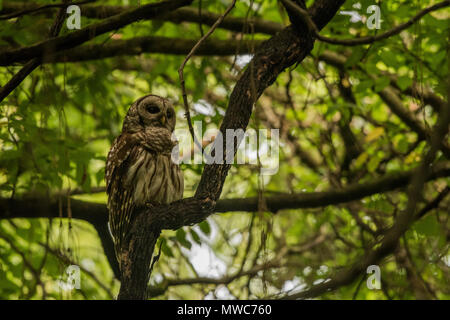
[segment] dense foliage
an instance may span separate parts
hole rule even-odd
[[[440,110],[447,108],[449,36],[449,11],[447,7],[429,13],[400,33],[368,44],[355,46],[337,45],[316,41],[312,53],[299,64],[281,74],[256,102],[248,128],[280,128],[279,170],[275,175],[260,175],[260,164],[234,164],[228,174],[220,199],[241,199],[223,203],[223,209],[198,225],[163,232],[157,247],[162,253],[154,266],[149,292],[152,298],[200,299],[209,298],[239,299],[276,297],[295,294],[324,282],[361,260],[372,247],[378,244],[408,205],[408,181],[428,151]],[[125,113],[134,100],[148,93],[169,97],[177,103],[177,129],[187,133],[178,70],[186,55],[200,37],[209,30],[211,23],[199,24],[187,14],[173,19],[167,15],[142,20],[101,35],[61,54],[52,56],[29,75],[0,104],[0,299],[110,299],[116,296],[120,286],[103,248],[98,226],[88,218],[103,212],[94,205],[106,203],[104,175],[105,159],[112,141],[119,134]],[[434,172],[420,194],[414,220],[388,255],[375,261],[381,271],[381,289],[368,289],[366,272],[353,275],[327,292],[311,294],[318,299],[448,299],[450,295],[449,216],[449,149],[447,136],[440,146],[433,164]],[[233,88],[260,43],[291,23],[282,4],[276,1],[247,0],[237,2],[230,14],[186,65],[184,72],[193,121],[201,121],[203,133],[213,135],[221,123]],[[341,40],[381,34],[408,20],[437,1],[397,1],[351,0],[342,5],[341,11],[359,11],[364,21],[350,22],[350,16],[338,13],[320,34]],[[46,4],[43,0],[21,1],[2,0],[0,4],[0,53],[34,44],[46,39],[59,8],[50,8],[6,19],[6,15]],[[153,1],[110,0],[81,6],[81,28],[109,17],[102,6],[113,6],[120,11]],[[215,13],[217,19],[226,9],[231,1],[196,1],[189,6],[193,15]],[[182,164],[185,180],[185,198],[195,192],[204,164]],[[81,267],[81,289],[71,289],[60,284],[68,279],[65,269],[69,264]],[[27,62],[1,63],[0,84],[5,85]],[[381,8],[381,29],[368,29],[366,7],[375,4]],[[255,199],[258,205],[251,211],[237,206]],[[301,195],[317,192],[318,201],[303,201]],[[86,207],[72,213],[72,204],[82,202]],[[64,23],[59,36],[74,33]],[[328,190],[338,194],[332,199],[319,192]],[[224,23],[238,17],[239,28]],[[178,139],[191,143],[189,134]],[[243,22],[258,21],[251,27]],[[298,196],[298,201],[282,200]]]

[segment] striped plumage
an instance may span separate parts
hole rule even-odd
[[[124,121],[122,132],[115,140],[108,155],[105,175],[107,187],[109,218],[110,229],[114,240],[117,257],[120,265],[123,241],[129,230],[135,208],[151,204],[165,204],[182,198],[183,190],[183,178],[179,166],[172,161],[171,154],[173,148],[177,144],[170,139],[175,126],[175,114],[172,104],[166,99],[154,95],[150,95],[137,100],[130,108]]]

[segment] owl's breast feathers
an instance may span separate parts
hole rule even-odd
[[[110,216],[116,213],[128,216],[135,207],[144,205],[148,202],[165,204],[182,198],[183,188],[183,178],[182,173],[178,165],[172,162],[171,157],[172,148],[176,144],[171,139],[168,130],[161,128],[153,128],[149,130],[141,131],[132,134],[126,133],[121,134],[115,141],[108,155],[106,170],[105,174],[107,186],[108,200],[108,207],[110,211]]]
[[[171,159],[171,153],[173,148],[177,143],[171,140],[171,133],[165,128],[153,127],[134,133],[122,133],[114,142],[108,155],[105,177],[107,185],[107,192],[110,197],[119,192],[126,190],[134,194],[134,199],[135,205],[142,205],[150,201],[158,203],[167,203],[181,198],[183,189],[183,180],[181,171],[177,164],[173,163]]]

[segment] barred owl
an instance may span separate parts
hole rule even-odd
[[[165,204],[182,198],[183,190],[183,176],[178,165],[173,162],[171,156],[172,149],[177,144],[170,138],[175,127],[176,120],[173,106],[169,100],[155,95],[147,95],[134,102],[129,109],[123,123],[122,133],[115,139],[109,152],[107,159],[105,176],[107,186],[109,218],[109,227],[114,240],[116,255],[120,264],[120,257],[123,241],[127,235],[133,219],[133,213],[135,208],[149,204]]]

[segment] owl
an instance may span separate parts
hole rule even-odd
[[[172,141],[172,133],[175,127],[176,119],[173,105],[169,100],[155,95],[147,95],[134,102],[129,109],[123,123],[122,132],[114,141],[108,155],[105,172],[108,200],[107,205],[109,213],[109,226],[114,241],[116,254],[120,266],[120,258],[123,242],[129,232],[133,218],[133,214],[136,208],[148,205],[166,204],[182,198],[183,192],[183,177],[179,166],[172,161],[171,152],[178,142]]]

